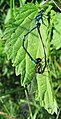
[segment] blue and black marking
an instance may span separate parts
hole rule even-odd
[[[40,74],[43,73],[46,67],[46,54],[44,46],[40,32],[40,23],[39,22],[41,18],[43,24],[44,24],[43,20],[43,16],[44,12],[42,9],[39,13],[38,11],[38,16],[35,17],[35,20],[36,26],[34,27],[30,30],[23,36],[23,40],[22,45],[24,49],[30,58],[33,63],[36,64],[35,71],[35,72]],[[30,54],[25,47],[24,43],[25,41],[26,36],[30,33],[35,29],[37,28],[40,40],[42,44],[42,46],[44,50],[43,49],[44,55],[45,62],[44,60],[45,63],[43,67],[42,66],[41,62],[41,58],[34,59]],[[40,71],[40,69],[41,69],[41,70]]]

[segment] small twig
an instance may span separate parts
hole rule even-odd
[[[53,0],[54,3],[61,12],[61,3],[57,0]]]
[[[60,11],[61,11],[61,3],[57,0],[52,0],[53,2]],[[39,5],[43,5],[42,6],[46,4],[46,3],[50,1],[51,0],[46,0],[44,1]]]

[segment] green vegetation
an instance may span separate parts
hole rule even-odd
[[[40,1],[35,2],[34,0],[31,1],[21,0],[16,1],[12,0],[5,0],[7,1],[1,0],[0,5],[1,6],[0,11],[0,61],[0,119],[48,119],[61,119],[61,94],[60,96],[61,90],[61,13],[60,8],[61,2],[58,8],[56,5],[52,0],[48,1],[44,4],[41,7],[42,0]],[[29,57],[22,47],[22,40],[23,36],[27,33],[29,29],[31,29],[35,26],[35,22],[34,18],[38,15],[38,12],[43,9],[44,10],[45,18],[44,16],[43,20],[46,25],[42,24],[42,23],[40,19],[41,27],[40,25],[40,30],[43,42],[45,47],[47,58],[47,63],[46,68],[43,74],[40,74],[36,73],[35,75],[35,64],[31,61]],[[34,31],[27,36],[25,42],[25,46],[30,54],[34,57],[33,58],[43,57],[43,51],[41,47],[40,42],[38,35],[37,29],[34,30]]]

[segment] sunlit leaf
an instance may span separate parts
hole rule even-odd
[[[57,49],[61,48],[61,14],[57,14],[56,19],[54,24],[54,28],[53,35],[54,33],[52,43],[55,49]]]

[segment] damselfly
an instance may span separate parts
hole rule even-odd
[[[35,23],[36,23],[35,27],[34,27],[26,33],[23,37],[23,44],[22,45],[24,49],[30,58],[33,63],[36,64],[35,71],[35,72],[40,74],[43,73],[46,67],[46,54],[45,49],[42,38],[40,32],[40,22],[39,22],[41,18],[42,23],[45,25],[43,20],[43,16],[45,16],[44,13],[44,11],[42,9],[39,13],[38,11],[38,16],[35,17]],[[33,30],[37,28],[38,33],[40,41],[40,42],[42,45],[42,47],[44,55],[44,65],[40,62],[43,60],[40,58],[34,59],[31,55],[27,50],[25,47],[25,43],[24,45],[25,41],[25,39],[27,35],[33,31]]]

